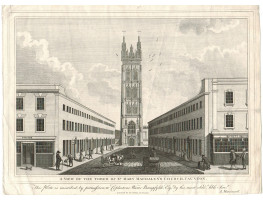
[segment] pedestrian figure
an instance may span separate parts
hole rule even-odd
[[[90,147],[89,150],[89,152],[88,157],[89,155],[88,159],[93,159],[92,155],[92,151]]]
[[[83,150],[81,148],[79,160],[81,163],[83,160]]]
[[[246,169],[246,149],[244,148],[242,152],[241,157],[242,161],[243,169]]]
[[[210,163],[208,159],[208,158],[203,155],[202,156],[202,162],[203,162],[205,166],[206,167],[204,168],[209,170],[210,168]]]
[[[68,155],[69,167],[73,167],[73,158],[72,154],[70,154]]]
[[[134,149],[131,149],[131,158],[136,158]]]
[[[152,150],[150,156],[151,157],[157,157],[155,149],[156,148],[152,148]]]
[[[62,160],[61,156],[60,155],[61,152],[58,150],[56,153],[56,170],[60,170],[60,163]]]
[[[101,149],[101,154],[103,154],[104,150],[102,145],[101,144],[101,148],[100,151]]]
[[[183,152],[183,157],[185,161],[188,161],[187,154],[184,150]]]
[[[239,155],[236,154],[234,149],[231,149],[230,154],[230,161],[231,169],[232,169],[234,165],[235,168],[236,170],[236,166],[237,156]]]
[[[105,167],[105,163],[106,159],[105,160],[105,155],[102,155],[101,158],[101,164],[103,168]]]

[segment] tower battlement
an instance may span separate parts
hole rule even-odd
[[[138,36],[137,47],[137,49],[134,49],[132,45],[131,45],[129,50],[127,49],[125,40],[125,36],[123,36],[122,48],[121,55],[121,60],[124,61],[132,60],[141,61],[142,59],[142,54],[141,47],[140,36]]]

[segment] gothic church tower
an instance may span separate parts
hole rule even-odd
[[[121,56],[122,66],[121,73],[122,71],[121,80],[121,121],[120,125],[121,125],[120,129],[121,133],[121,144],[131,146],[140,146],[142,143],[143,118],[142,99],[142,65],[141,67],[142,55],[140,37],[138,35],[137,50],[135,50],[131,44],[129,52],[126,47],[125,37],[123,37]]]

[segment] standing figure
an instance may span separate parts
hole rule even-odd
[[[188,161],[187,155],[186,151],[183,151],[183,157],[185,161]]]
[[[60,170],[60,163],[62,160],[61,156],[60,155],[61,152],[58,150],[56,153],[56,170]]]
[[[246,149],[244,148],[242,152],[241,157],[242,161],[243,169],[246,169]]]
[[[104,169],[105,166],[106,159],[105,155],[102,155],[101,158],[101,164]]]
[[[73,167],[73,158],[72,154],[70,154],[68,155],[69,167]]]
[[[209,170],[210,168],[210,163],[208,159],[208,158],[203,155],[202,156],[202,162],[203,162],[205,166],[206,167],[204,168]]]
[[[157,155],[155,149],[156,148],[152,148],[151,152],[150,157],[157,157]]]
[[[83,150],[81,148],[79,160],[81,163],[83,160]]]
[[[134,149],[131,149],[131,158],[136,158],[135,152]]]
[[[93,159],[92,155],[92,151],[90,147],[89,150],[88,154],[89,152],[88,157],[89,155],[88,159]]]
[[[102,144],[100,150],[101,150],[101,154],[103,154],[104,151],[103,146]]]
[[[236,154],[234,149],[231,149],[230,154],[230,161],[231,169],[232,169],[234,165],[235,168],[236,170],[236,166],[237,156],[239,155]]]

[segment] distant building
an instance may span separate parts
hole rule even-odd
[[[142,139],[142,141],[144,146],[148,146],[148,126],[143,126]]]
[[[87,152],[89,148],[93,149],[94,153],[98,152],[101,146],[106,149],[114,142],[115,126],[115,122],[90,109],[70,98],[65,93],[64,88],[58,85],[28,85],[18,84],[16,88],[16,140],[17,166],[28,164],[40,167],[49,167],[54,165],[55,159],[55,154],[57,150],[61,151],[61,155],[64,156],[71,154],[76,158],[81,150]]]
[[[162,115],[148,122],[149,130],[149,146],[154,147],[162,151],[174,153],[178,156],[187,157],[187,159],[198,162],[203,154],[214,164],[229,164],[229,153],[232,148],[237,152],[241,152],[244,147],[248,152],[248,106],[247,85],[248,83],[246,78],[236,78],[228,79],[220,78],[214,79],[206,79],[202,80],[202,85],[200,93],[196,96]]]
[[[131,146],[138,146],[142,144],[141,136],[143,128],[143,119],[142,96],[142,75],[141,77],[142,69],[141,63],[142,59],[142,55],[140,37],[138,37],[137,50],[134,50],[132,44],[129,52],[126,47],[125,37],[123,37],[121,56],[122,65],[121,70],[122,74],[121,75],[121,114],[120,125],[121,125],[120,129],[121,133],[121,144]]]
[[[120,130],[115,130],[115,144],[120,144],[121,141],[119,140],[121,139]]]

